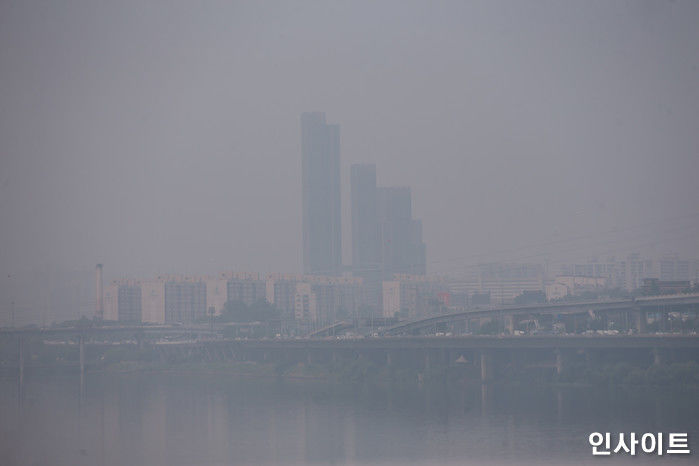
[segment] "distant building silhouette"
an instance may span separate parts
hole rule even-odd
[[[380,236],[377,211],[377,193],[376,166],[372,164],[356,164],[351,166],[351,198],[352,244],[352,269],[355,276],[369,277],[380,280],[382,268]]]
[[[376,168],[375,164],[353,164],[351,168],[350,180],[351,188],[352,255],[352,272],[354,276],[362,278],[364,283],[365,302],[373,309],[376,315],[381,308],[381,283],[383,279],[383,265],[381,255],[381,245],[377,209],[377,189]]]
[[[422,240],[422,222],[412,218],[411,197],[410,187],[382,187],[377,189],[377,211],[384,279],[392,279],[394,274],[424,275],[426,271],[426,256],[425,245]]]
[[[340,273],[341,264],[341,233],[340,160],[339,125],[328,125],[325,121],[325,113],[303,113],[301,117],[302,141],[303,224],[303,273],[331,275]]]
[[[353,276],[363,278],[366,303],[378,314],[385,306],[382,302],[384,296],[394,296],[386,293],[381,282],[394,280],[395,275],[424,275],[426,271],[425,246],[422,240],[422,222],[412,219],[411,196],[410,187],[377,187],[376,167],[372,164],[356,164],[351,166],[352,256],[352,264]]]

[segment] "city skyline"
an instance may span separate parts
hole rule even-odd
[[[154,324],[189,324],[203,321],[209,316],[218,318],[240,309],[275,309],[279,314],[281,334],[298,335],[336,322],[372,318],[412,320],[485,307],[517,304],[560,303],[599,299],[630,299],[651,293],[664,294],[686,293],[699,286],[699,261],[672,256],[654,262],[635,253],[622,260],[583,264],[568,264],[553,273],[539,263],[483,263],[467,278],[401,273],[397,270],[389,275],[378,276],[361,269],[337,275],[238,272],[232,271],[210,275],[164,275],[139,279],[132,277],[112,281],[107,287],[103,298],[98,295],[95,318],[125,323],[142,322]],[[96,269],[98,294],[102,290],[100,264]],[[99,310],[104,301],[104,314]]]
[[[9,465],[328,465],[586,464],[605,454],[612,463],[692,460],[699,426],[699,0],[467,0],[203,1],[191,0],[49,1],[0,1],[0,413],[0,464]]]
[[[121,276],[148,276],[163,272],[202,273],[212,270],[302,271],[302,171],[298,116],[306,110],[325,109],[329,121],[342,124],[342,263],[351,264],[350,166],[355,163],[376,163],[379,186],[411,186],[413,215],[422,220],[429,273],[457,274],[486,261],[563,263],[639,253],[646,257],[674,254],[692,258],[699,249],[697,133],[692,125],[697,116],[695,3],[554,5],[537,9],[516,3],[452,5],[425,15],[419,3],[385,2],[368,15],[360,4],[284,7],[272,18],[261,5],[222,6],[220,11],[197,10],[187,2],[173,2],[166,25],[157,6],[137,10],[114,4],[85,6],[3,4],[0,55],[3,66],[0,177],[0,315],[8,316],[13,301],[18,311],[51,307],[57,298],[36,294],[36,283],[90,310],[95,306],[70,296],[93,295],[93,264],[104,263],[106,280]]]

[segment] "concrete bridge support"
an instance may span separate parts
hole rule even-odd
[[[592,349],[584,349],[583,352],[585,360],[585,363],[588,369],[592,368],[594,366],[599,363],[600,357],[600,352]]]
[[[84,336],[80,334],[79,341],[79,353],[80,375],[80,380],[79,393],[81,402],[84,398],[85,392],[85,380],[84,376],[85,370],[85,349]]]
[[[480,352],[481,381],[484,383],[492,380],[494,373],[494,357],[491,351],[485,350]]]
[[[482,415],[487,415],[491,410],[491,401],[493,397],[493,384],[485,383],[481,383],[481,411]]]
[[[444,366],[445,367],[449,368],[451,365],[452,360],[452,356],[451,352],[448,348],[444,348],[442,351],[441,355],[442,361],[441,361]]]
[[[564,372],[568,363],[568,356],[560,349],[558,348],[554,350],[555,357],[555,361],[556,373],[559,376]]]
[[[80,372],[81,382],[84,376],[85,366],[85,349],[84,336],[81,335],[79,338],[79,358]]]
[[[658,348],[653,348],[652,355],[653,353],[653,364],[657,366],[667,364],[671,362],[671,350]]]
[[[671,327],[669,317],[669,312],[667,311],[663,308],[663,310],[661,313],[661,331],[666,332],[671,331]]]
[[[578,316],[574,314],[564,315],[560,316],[558,320],[564,325],[566,333],[577,333],[578,329]]]
[[[518,316],[512,315],[508,315],[504,317],[505,323],[505,330],[507,334],[512,335],[513,335],[518,323]]]
[[[20,404],[22,400],[24,378],[24,344],[23,337],[19,335],[18,340],[18,367],[19,365],[18,374],[18,393]]]
[[[636,329],[639,334],[643,334],[647,333],[647,315],[646,310],[638,309],[634,311],[636,319]]]

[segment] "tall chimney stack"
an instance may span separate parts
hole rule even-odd
[[[95,315],[98,319],[102,320],[104,318],[103,295],[103,264],[96,264],[96,304]]]

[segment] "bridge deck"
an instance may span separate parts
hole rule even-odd
[[[231,346],[243,349],[267,349],[271,350],[298,349],[324,349],[328,350],[349,349],[361,350],[420,349],[447,349],[451,348],[466,349],[538,349],[564,348],[583,349],[661,348],[699,348],[699,335],[657,335],[589,336],[571,335],[559,336],[546,336],[467,336],[445,337],[387,337],[356,339],[325,339],[273,340],[219,340],[203,342],[171,343],[167,346]]]

